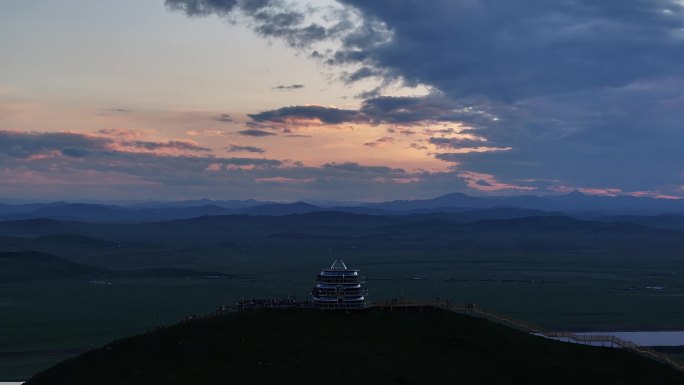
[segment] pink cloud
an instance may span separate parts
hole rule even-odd
[[[682,199],[682,197],[663,193],[660,191],[651,191],[647,190],[637,191],[625,191],[619,188],[598,188],[576,187],[564,185],[554,186],[548,187],[549,190],[564,193],[569,193],[574,191],[578,191],[584,194],[599,196],[607,196],[612,197],[620,195],[624,195],[636,197],[647,197],[661,199]]]
[[[402,184],[406,184],[415,183],[421,182],[423,180],[420,178],[415,177],[413,178],[374,178],[373,181],[380,183]]]
[[[186,153],[203,152],[209,152],[211,149],[200,146],[197,142],[190,140],[174,139],[166,142],[150,141],[143,141],[139,140],[133,141],[123,141],[118,143],[119,149],[123,151],[136,152],[140,151],[165,154],[173,154],[178,153],[182,154]]]
[[[131,140],[137,138],[141,136],[140,132],[137,130],[125,128],[110,128],[106,129],[102,129],[97,132],[100,134],[109,137],[125,139]]]
[[[549,190],[564,193],[568,193],[576,191],[589,195],[606,196],[615,196],[623,194],[622,190],[618,188],[596,188],[578,187],[563,185],[556,186],[552,186],[548,187]]]
[[[91,186],[141,185],[161,185],[158,182],[148,181],[136,176],[118,172],[90,170],[80,170],[77,172],[63,172],[58,175],[48,172],[35,171],[22,168],[0,170],[0,178],[8,184],[3,187],[3,191],[7,190],[12,191],[12,186],[15,185],[17,190],[21,191],[27,185],[34,187],[40,186],[41,188],[51,186],[82,186],[86,185]]]
[[[387,144],[396,142],[394,141],[396,140],[392,137],[382,137],[370,142],[364,143],[364,146],[374,147],[378,147]]]
[[[629,192],[625,194],[636,197],[648,197],[660,199],[682,199],[682,197],[673,195],[665,194],[664,194],[659,191],[635,191],[633,192]]]
[[[493,175],[489,174],[479,173],[466,171],[458,174],[458,176],[465,179],[468,187],[475,190],[489,192],[504,190],[510,190],[527,191],[536,190],[535,187],[510,184],[497,181]]]
[[[190,130],[186,131],[186,134],[192,136],[223,136],[229,134],[228,132],[220,130],[210,130],[204,129],[206,130]]]
[[[257,183],[272,183],[293,184],[303,184],[315,182],[315,178],[298,178],[276,177],[267,177],[265,178],[256,178],[254,181]]]
[[[62,152],[54,150],[47,153],[35,154],[32,155],[25,159],[28,161],[36,161],[48,159],[53,158],[57,158],[62,156]]]
[[[205,170],[208,171],[221,171],[223,167],[224,166],[220,163],[212,163],[207,166]]]
[[[618,188],[580,188],[579,191],[583,193],[591,195],[608,196],[616,196],[622,194],[622,190]]]
[[[397,128],[389,127],[391,128],[387,128],[387,132],[390,133],[396,133],[404,135],[412,135],[416,134],[416,131],[410,129],[404,128]]]

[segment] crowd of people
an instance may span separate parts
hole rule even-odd
[[[315,308],[314,302],[307,300],[299,300],[294,296],[289,296],[285,298],[243,298],[232,305],[224,305],[220,306],[210,313],[205,315],[201,315],[195,314],[185,317],[180,321],[181,323],[190,321],[207,316],[213,316],[238,311],[254,309],[288,309],[297,308],[302,309]],[[406,305],[416,305],[416,304],[406,300],[402,297],[385,300],[379,303],[381,307],[386,306],[392,307]],[[431,304],[442,302],[448,306],[454,305],[452,301],[438,298]],[[463,305],[466,310],[472,310],[476,308],[475,303],[467,303]]]
[[[240,310],[251,309],[272,308],[276,309],[289,308],[313,308],[313,303],[308,300],[301,301],[294,297],[288,297],[286,298],[277,298],[255,299],[242,299],[235,304],[235,307]]]
[[[213,316],[242,310],[257,309],[277,309],[300,308],[314,308],[312,301],[306,300],[302,301],[293,296],[294,297],[280,298],[258,298],[246,299],[244,298],[232,305],[222,305],[216,308],[213,312],[204,315],[194,314],[187,316],[180,320],[180,324],[208,316]]]

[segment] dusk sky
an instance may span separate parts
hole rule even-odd
[[[136,200],[215,199],[324,200],[381,200],[431,197],[455,191],[474,195],[557,194],[577,190],[590,194],[674,198],[684,196],[684,0],[365,0],[310,1],[286,0],[23,0],[0,2],[0,199]]]

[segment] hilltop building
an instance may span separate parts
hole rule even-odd
[[[349,269],[342,260],[336,260],[329,268],[323,270],[317,275],[312,293],[314,306],[319,309],[361,309],[369,307],[371,302],[367,300],[368,292],[362,287],[365,282],[363,277],[359,275],[359,270]]]

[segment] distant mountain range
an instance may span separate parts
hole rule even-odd
[[[106,241],[111,242],[140,242],[166,244],[199,244],[262,243],[286,239],[341,240],[363,244],[379,244],[386,241],[431,245],[458,244],[463,241],[490,244],[508,243],[520,245],[531,242],[537,245],[570,242],[578,245],[592,243],[596,240],[621,243],[658,241],[663,245],[684,243],[684,231],[673,228],[650,226],[633,222],[586,220],[551,214],[529,215],[529,211],[518,209],[485,209],[459,213],[436,213],[401,215],[369,215],[328,211],[275,216],[228,215],[224,216],[204,216],[196,218],[150,223],[95,223],[38,219],[0,221],[0,246],[10,250],[26,249],[27,245],[19,239],[32,238],[35,244],[53,243],[57,241],[71,243]]]
[[[658,199],[648,197],[618,196],[604,196],[588,195],[577,191],[566,194],[554,196],[505,196],[475,197],[460,193],[447,194],[436,198],[423,200],[402,200],[364,205],[366,207],[394,211],[439,210],[450,208],[480,208],[513,207],[537,210],[564,212],[568,214],[590,212],[603,215],[613,213],[650,214],[661,213],[684,212],[684,200]]]
[[[568,194],[555,196],[505,196],[475,197],[460,193],[453,193],[431,199],[415,200],[399,200],[377,203],[355,203],[316,205],[304,202],[286,203],[264,202],[253,200],[212,201],[207,199],[190,201],[138,203],[126,206],[116,205],[56,202],[17,205],[0,203],[0,220],[14,220],[44,218],[65,221],[80,221],[98,223],[131,223],[154,222],[222,215],[258,215],[277,216],[328,211],[373,215],[403,215],[437,213],[472,213],[476,210],[496,210],[477,214],[485,218],[507,218],[521,216],[557,214],[561,213],[579,218],[596,219],[609,217],[616,220],[625,219],[629,221],[647,224],[651,223],[635,216],[670,215],[675,227],[679,228],[684,211],[684,200],[660,199],[645,197],[619,196],[611,197],[587,195],[576,191]]]

